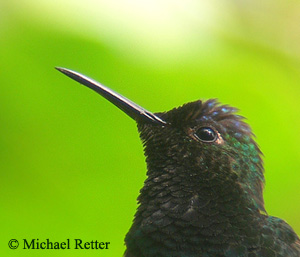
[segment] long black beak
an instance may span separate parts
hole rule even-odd
[[[56,67],[56,69],[69,77],[86,86],[92,89],[101,95],[112,103],[132,118],[137,121],[142,120],[157,124],[163,126],[167,124],[166,122],[154,114],[146,110],[128,99],[121,95],[108,88],[86,76],[74,71],[68,69]]]

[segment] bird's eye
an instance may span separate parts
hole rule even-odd
[[[212,128],[208,127],[201,127],[196,131],[195,136],[200,140],[204,142],[214,142],[217,138],[217,134]]]

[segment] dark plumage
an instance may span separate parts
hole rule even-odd
[[[264,205],[263,196],[263,188],[264,182],[262,154],[254,140],[250,127],[243,121],[243,117],[236,114],[237,109],[224,105],[220,105],[216,100],[200,101],[189,103],[167,112],[153,114],[147,111],[121,96],[98,83],[78,73],[59,67],[60,71],[81,83],[95,90],[136,120],[141,138],[143,142],[147,165],[147,178],[138,198],[139,206],[133,224],[125,238],[127,248],[124,257],[274,257],[300,257],[300,242],[298,237],[290,226],[281,219],[267,215]]]
[[[254,140],[249,126],[243,122],[243,117],[236,115],[236,109],[228,106],[219,105],[214,99],[204,102],[198,101],[189,103],[165,113],[156,114],[172,126],[160,127],[138,122],[138,128],[144,145],[148,171],[147,178],[138,198],[140,205],[137,211],[134,222],[125,240],[127,246],[126,257],[175,256],[181,257],[216,256],[236,257],[241,256],[262,256],[266,257],[277,256],[293,257],[300,256],[300,244],[299,239],[292,229],[284,221],[266,214],[262,195],[264,179],[263,172],[262,154]],[[212,142],[203,142],[196,137],[198,128],[211,127],[218,135],[216,140]]]

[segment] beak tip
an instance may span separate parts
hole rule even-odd
[[[68,72],[68,70],[64,68],[60,67],[54,67],[55,69],[65,74],[69,73]]]
[[[61,67],[55,67],[55,69],[67,76],[82,84],[84,84],[83,82],[84,80],[81,75],[76,72],[69,69],[68,69]]]

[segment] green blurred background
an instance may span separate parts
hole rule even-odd
[[[118,1],[72,0],[0,0],[0,120],[0,197],[1,201],[0,212],[1,227],[0,240],[0,256],[121,256],[124,250],[123,239],[130,226],[137,206],[136,198],[145,178],[146,169],[142,148],[134,122],[115,107],[96,94],[54,70],[54,65],[70,68],[90,76],[124,95],[153,112],[166,110],[200,98],[219,98],[221,102],[238,107],[251,125],[265,156],[266,181],[265,196],[266,207],[270,215],[279,216],[285,220],[300,234],[300,154],[300,5],[298,1],[284,0],[260,1],[220,0],[201,1],[191,0],[183,1],[159,0],[151,1],[125,0]],[[88,241],[111,241],[110,250],[9,250],[7,243],[12,238],[60,241],[76,238]]]

